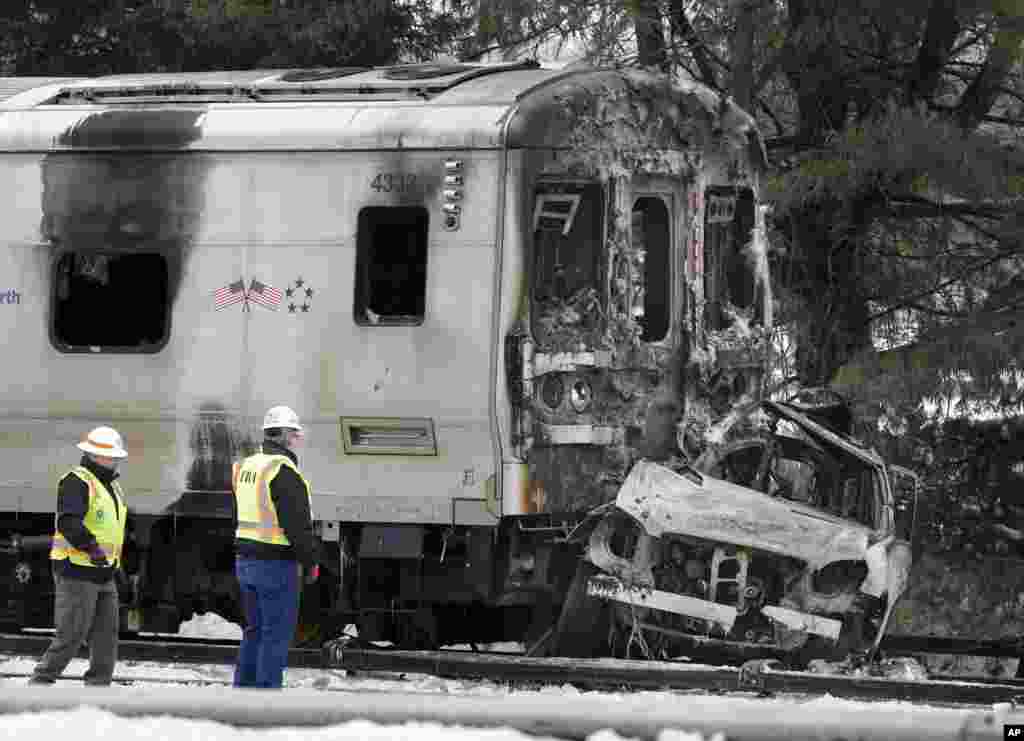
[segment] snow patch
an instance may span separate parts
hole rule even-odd
[[[196,613],[191,619],[181,624],[178,635],[186,637],[216,639],[242,640],[242,627],[226,620],[217,613]]]
[[[123,718],[103,710],[86,707],[70,711],[19,714],[6,716],[0,738],[24,738],[34,734],[48,738],[60,736],[74,737],[79,741],[107,741],[111,739],[144,738],[150,741],[180,741],[186,739],[213,741],[389,741],[396,739],[463,741],[513,741],[556,740],[552,737],[534,737],[509,728],[484,729],[411,722],[399,725],[382,725],[370,721],[360,720],[322,728],[282,728],[263,730],[242,729],[215,722],[166,717]],[[592,734],[594,741],[617,741],[621,738],[616,733],[599,740]]]
[[[525,647],[523,643],[519,642],[501,642],[478,644],[475,646],[468,644],[455,644],[441,647],[446,650],[471,651],[476,650],[486,652],[509,653],[520,654],[525,652]]]

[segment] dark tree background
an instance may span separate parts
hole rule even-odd
[[[394,2],[390,0],[152,0],[8,0],[0,6],[0,63],[4,74],[33,75],[90,75],[115,73],[391,64],[403,58],[413,61],[431,56],[455,34],[454,19],[434,11],[429,2]]]

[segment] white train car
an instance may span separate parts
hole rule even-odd
[[[558,543],[589,508],[611,499],[636,458],[665,459],[722,405],[753,390],[759,373],[757,343],[734,328],[771,321],[764,255],[759,248],[757,195],[764,150],[751,118],[713,91],[635,71],[546,69],[526,63],[115,76],[86,79],[7,78],[0,83],[0,329],[5,339],[0,411],[0,620],[18,628],[50,625],[52,588],[46,557],[58,476],[78,458],[74,445],[91,426],[109,422],[123,433],[130,455],[122,476],[132,515],[126,566],[134,588],[123,595],[127,629],[171,631],[194,611],[213,609],[236,619],[229,466],[259,442],[259,419],[267,407],[285,403],[299,411],[308,432],[300,462],[314,489],[314,508],[325,549],[324,579],[304,596],[303,625],[324,636],[355,620],[366,635],[422,645],[523,635],[528,625],[548,622],[576,565]]]

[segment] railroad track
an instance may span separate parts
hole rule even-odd
[[[230,641],[190,638],[177,638],[170,640],[164,637],[120,639],[118,649],[119,659],[192,664],[204,663],[223,664],[232,664],[236,661],[239,643],[235,641]],[[15,655],[41,656],[52,639],[50,634],[0,633],[0,654]],[[321,650],[300,648],[289,651],[289,667],[318,668],[323,666]],[[84,646],[79,656],[88,656]]]
[[[781,670],[764,660],[749,661],[741,667],[703,666],[680,662],[546,657],[540,658],[506,654],[488,654],[453,651],[418,651],[386,650],[347,645],[336,640],[324,646],[324,665],[332,668],[359,671],[422,673],[448,678],[479,679],[513,683],[546,684],[570,684],[589,689],[671,690],[770,695],[822,695],[865,700],[896,700],[945,705],[985,705],[1024,702],[1024,681],[964,681],[946,677],[919,681],[867,676],[852,676]]]
[[[958,680],[947,677],[919,681],[867,676],[848,676],[781,670],[762,660],[748,662],[741,667],[704,666],[681,662],[546,657],[538,658],[512,654],[457,651],[410,651],[364,647],[353,642],[330,641],[321,649],[291,649],[288,666],[392,674],[429,674],[445,678],[483,680],[522,685],[570,684],[586,689],[671,690],[725,694],[786,695],[822,695],[865,700],[900,700],[941,705],[985,705],[1024,702],[1024,680]],[[198,639],[149,639],[121,640],[118,653],[121,659],[170,663],[196,663],[233,664],[236,658],[239,643]],[[50,641],[49,635],[0,634],[0,654],[41,655]],[[221,680],[171,680],[153,679],[158,683],[210,685],[227,684]],[[116,681],[127,683],[151,681],[136,677],[118,677]]]
[[[200,678],[177,678],[146,676],[130,676],[118,675],[113,678],[113,684],[121,686],[140,684],[156,684],[190,686],[230,686],[232,682],[226,679]],[[0,672],[0,679],[27,679],[31,676],[31,672]],[[66,675],[61,675],[60,679],[73,681],[82,679],[81,675]]]

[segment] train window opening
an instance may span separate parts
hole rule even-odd
[[[358,225],[354,316],[357,323],[364,326],[383,325],[419,325],[424,321],[426,300],[427,252],[429,217],[425,207],[366,207],[359,212]]]
[[[657,197],[642,197],[635,200],[632,211],[632,243],[638,269],[632,280],[632,315],[642,328],[641,341],[656,342],[664,339],[669,330],[670,312],[670,248],[671,238],[668,208],[663,200]]]
[[[714,330],[726,329],[733,323],[727,307],[741,310],[759,322],[763,321],[763,302],[752,249],[753,228],[755,223],[755,206],[752,190],[709,189],[705,195],[705,292],[709,315],[707,319],[709,327]]]
[[[157,352],[167,343],[170,328],[169,269],[167,257],[156,253],[113,253],[79,251],[62,254],[56,261],[52,313],[52,336],[55,347],[66,352]]]
[[[535,310],[534,318],[548,317],[564,306],[571,306],[581,314],[603,295],[601,276],[602,254],[604,241],[602,229],[603,221],[604,193],[601,184],[547,183],[538,188],[535,195],[533,217],[534,247],[532,296]],[[543,335],[544,329],[535,322],[535,331]]]

